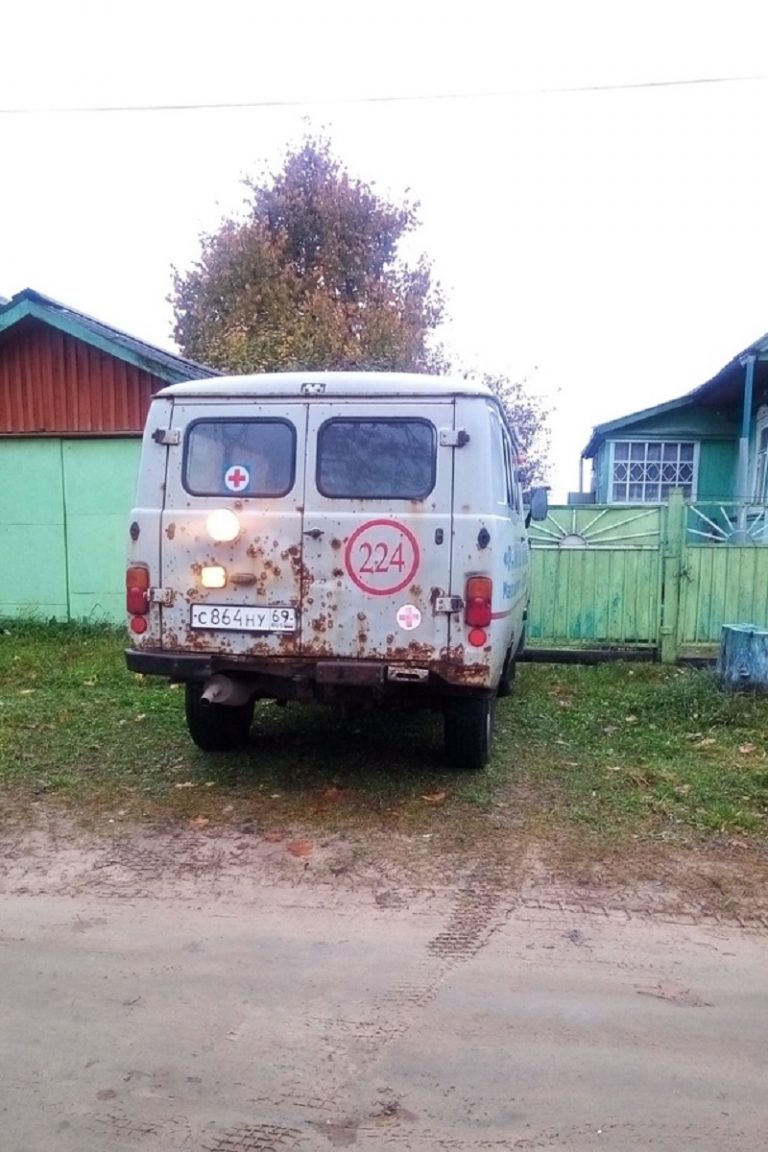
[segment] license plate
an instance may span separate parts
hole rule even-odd
[[[296,612],[295,608],[277,607],[230,606],[206,604],[196,604],[191,606],[191,627],[195,629],[225,631],[273,632],[288,633],[296,630]]]

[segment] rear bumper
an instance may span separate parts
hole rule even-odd
[[[203,681],[220,672],[250,682],[257,693],[278,698],[291,698],[322,694],[328,689],[434,695],[458,695],[470,691],[486,694],[494,690],[488,668],[482,664],[470,665],[440,661],[423,667],[423,679],[405,680],[402,675],[403,664],[390,665],[385,662],[283,657],[265,658],[237,658],[208,654],[155,651],[127,649],[125,653],[128,669],[136,673],[162,676],[175,681]]]

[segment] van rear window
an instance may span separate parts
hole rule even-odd
[[[323,496],[357,499],[374,498],[419,499],[428,495],[435,485],[436,438],[434,426],[424,419],[350,418],[328,420],[319,430],[317,454],[317,488]]]
[[[274,497],[286,495],[293,487],[295,475],[296,435],[293,425],[283,419],[197,420],[189,426],[186,439],[183,472],[185,489],[193,495],[225,496],[238,494],[247,496]]]

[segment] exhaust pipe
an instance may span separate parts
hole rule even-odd
[[[222,674],[216,674],[207,682],[201,695],[201,704],[210,705],[239,706],[244,704],[251,698],[251,693],[245,685]]]

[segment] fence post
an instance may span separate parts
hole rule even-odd
[[[660,611],[660,650],[661,662],[665,664],[676,664],[678,654],[678,623],[680,592],[680,578],[682,569],[685,528],[685,505],[682,491],[673,491],[669,496],[666,512],[666,528],[663,539],[662,564],[662,585]]]

